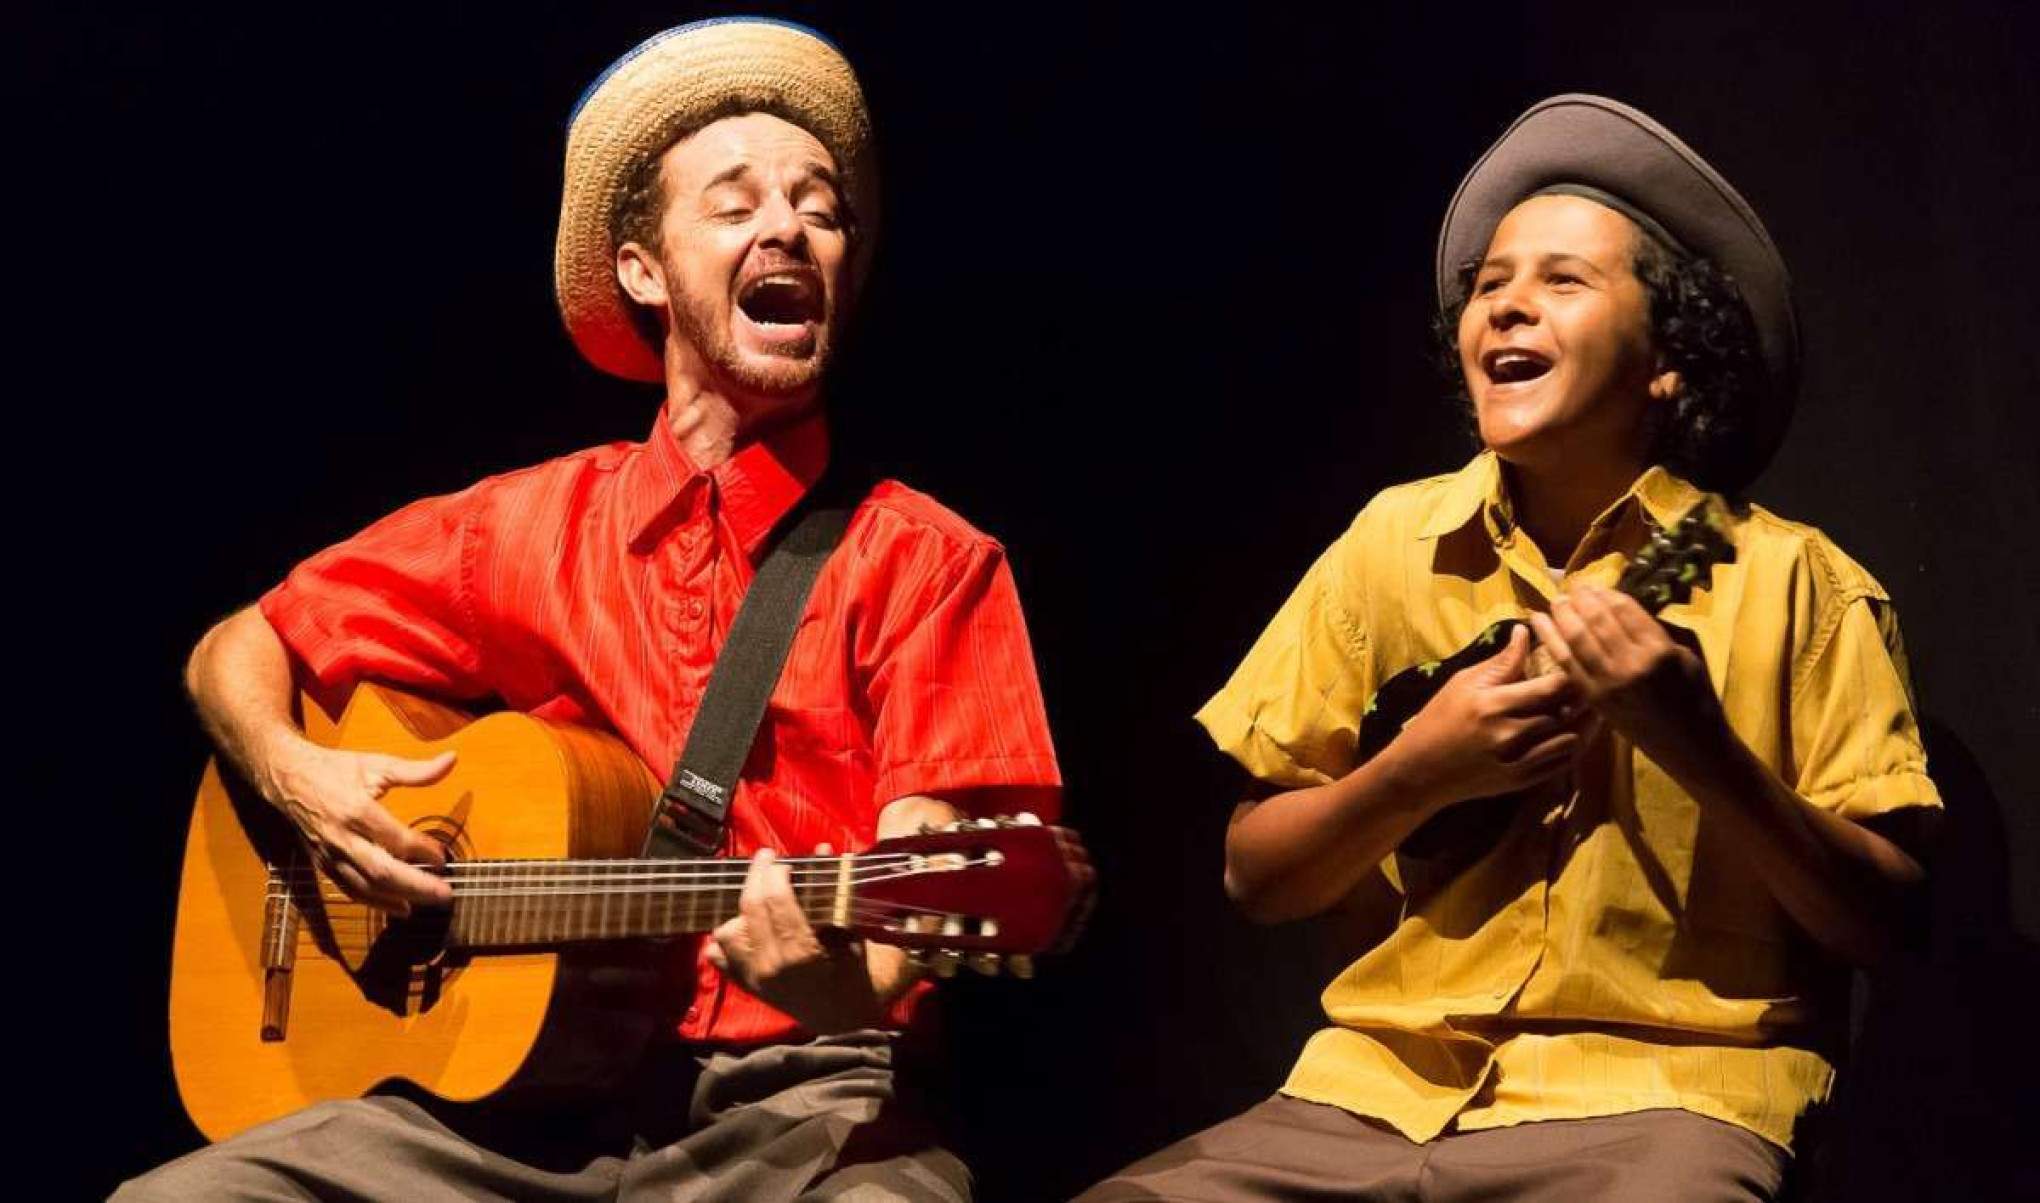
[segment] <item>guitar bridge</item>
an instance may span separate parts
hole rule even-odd
[[[281,1042],[286,1035],[299,925],[299,916],[285,874],[272,864],[268,868],[262,944],[264,977],[262,1014],[259,1035],[263,1043]]]

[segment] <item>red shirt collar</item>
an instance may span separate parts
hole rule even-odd
[[[754,556],[761,542],[820,476],[827,463],[829,448],[826,424],[819,406],[741,445],[728,460],[706,471],[695,465],[680,446],[662,406],[642,455],[638,456],[625,486],[624,498],[631,550],[641,555],[649,551],[686,507],[677,504],[698,488],[713,486],[709,503],[717,508],[747,555]]]

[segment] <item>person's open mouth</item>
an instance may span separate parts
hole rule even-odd
[[[825,300],[820,280],[814,272],[783,270],[761,275],[742,286],[737,296],[737,308],[763,341],[772,344],[793,344],[812,339],[825,316]]]
[[[1481,357],[1480,364],[1489,381],[1498,388],[1527,385],[1534,382],[1549,373],[1553,365],[1551,358],[1539,352],[1525,348],[1511,347],[1489,351]]]

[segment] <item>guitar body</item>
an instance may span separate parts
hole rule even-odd
[[[569,1089],[609,1078],[639,1052],[655,1023],[650,991],[656,979],[642,941],[472,957],[442,955],[422,965],[382,956],[393,921],[365,908],[329,902],[289,821],[214,762],[201,783],[187,842],[176,922],[170,997],[170,1042],[176,1081],[193,1122],[213,1141],[320,1100],[357,1096],[390,1079],[405,1079],[446,1100]],[[326,745],[423,759],[453,748],[458,763],[439,784],[394,791],[383,800],[399,820],[447,839],[458,859],[630,857],[638,852],[658,785],[624,744],[598,733],[504,712],[477,720],[399,693],[364,684],[334,725],[306,701],[307,733]],[[264,901],[288,895],[292,908]]]

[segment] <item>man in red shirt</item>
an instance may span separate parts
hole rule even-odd
[[[593,449],[413,504],[301,564],[278,588],[207,633],[188,666],[190,693],[226,758],[296,825],[328,874],[352,895],[398,913],[448,900],[436,843],[399,824],[378,800],[389,789],[439,780],[453,764],[323,748],[306,740],[290,719],[298,687],[332,706],[367,678],[447,699],[498,699],[521,712],[612,728],[662,778],[683,747],[714,661],[774,529],[817,480],[828,458],[822,380],[875,233],[876,187],[868,118],[857,79],[832,45],[801,26],[747,19],[693,23],[654,37],[617,62],[583,96],[570,126],[555,283],[576,346],[600,369],[665,385],[666,402],[646,442]],[[857,847],[963,814],[1027,809],[1053,816],[1059,779],[1016,592],[1000,546],[924,495],[887,481],[866,495],[813,589],[730,809],[731,852],[753,857],[742,915],[686,951],[670,1050],[623,1148],[567,1138],[581,1129],[561,1119],[455,1130],[410,1100],[379,1096],[322,1104],[173,1163],[124,1187],[123,1198],[277,1196],[770,1199],[876,1188],[879,1197],[968,1199],[969,1173],[919,1129],[897,1121],[889,1034],[910,1025],[918,974],[897,949],[822,942],[801,914],[775,852]]]

